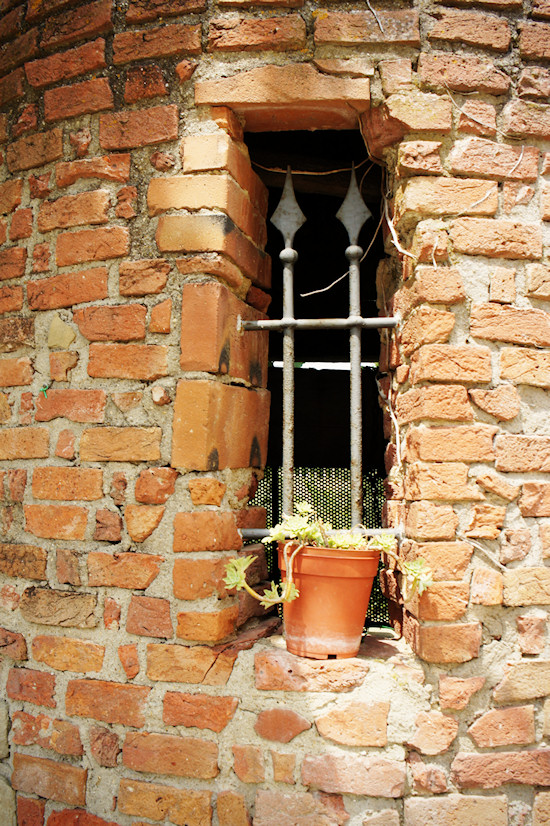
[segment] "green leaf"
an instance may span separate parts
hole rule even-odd
[[[223,581],[228,589],[234,589],[241,590],[244,586],[246,579],[246,571],[256,557],[251,555],[246,557],[239,557],[231,559],[225,566],[226,575]]]

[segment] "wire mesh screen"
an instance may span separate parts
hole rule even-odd
[[[308,501],[323,520],[330,522],[334,529],[345,529],[351,526],[350,468],[314,467],[299,467],[294,469],[294,501]],[[281,517],[282,499],[282,469],[267,467],[251,505],[260,506],[266,509],[268,529],[277,523]],[[363,525],[368,528],[378,528],[382,526],[381,516],[384,499],[383,478],[377,470],[371,470],[363,475]],[[367,625],[390,625],[387,602],[380,589],[377,577],[373,584],[367,616]],[[267,546],[270,576],[275,579],[278,575],[276,555],[271,546]]]

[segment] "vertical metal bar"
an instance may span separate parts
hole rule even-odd
[[[351,486],[351,526],[363,524],[362,460],[362,395],[361,362],[361,326],[355,325],[350,330],[350,452],[351,460],[350,464]],[[358,245],[352,244],[346,250],[346,256],[349,262],[349,313],[352,318],[361,316],[360,295],[360,261],[363,251]]]
[[[283,492],[282,498],[283,512],[289,515],[293,513],[294,492],[293,487],[294,451],[294,328],[285,328],[283,334],[283,454],[282,458]],[[283,264],[283,316],[285,321],[294,318],[294,265],[298,258],[297,252],[289,246],[281,251],[279,258]]]

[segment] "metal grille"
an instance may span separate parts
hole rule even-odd
[[[339,468],[325,467],[295,467],[294,472],[294,485],[295,501],[307,500],[316,510],[321,518],[330,522],[335,529],[347,529],[351,523],[350,471],[348,467]],[[255,497],[249,504],[266,508],[267,528],[271,527],[279,521],[282,513],[282,468],[265,467],[264,477],[260,482]],[[363,525],[368,528],[382,528],[381,514],[384,501],[383,478],[377,470],[371,470],[363,474]],[[373,585],[366,621],[366,625],[389,625],[389,618],[387,601],[380,589],[377,577]],[[275,553],[271,546],[267,546],[268,563],[271,579],[277,579],[279,575]]]

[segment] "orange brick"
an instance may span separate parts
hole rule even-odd
[[[82,434],[80,448],[80,457],[82,462],[93,461],[116,461],[129,462],[158,461],[160,457],[161,428],[153,427],[149,428],[131,427],[103,427],[88,429]]]
[[[13,386],[22,386],[31,384],[33,379],[34,372],[30,358],[23,357],[21,358],[6,358],[0,359],[0,386],[6,387]]]
[[[103,344],[93,343],[89,349],[88,374],[93,377],[116,378],[131,378],[152,381],[168,374],[168,348],[162,345],[114,344]]]
[[[88,307],[74,312],[73,318],[83,336],[92,341],[127,341],[145,338],[145,320],[148,309],[142,304],[128,304],[110,307],[104,305]]]
[[[151,689],[145,686],[126,685],[102,680],[90,680],[82,679],[69,681],[66,694],[66,710],[68,715],[88,717],[109,723],[119,723],[126,726],[142,727],[145,722],[145,710],[148,696]]]
[[[6,153],[6,162],[10,172],[14,172],[31,169],[59,159],[63,154],[62,130],[58,128],[46,132],[33,134],[19,139],[8,146]]]
[[[381,23],[381,28],[371,14],[365,11],[343,12],[329,12],[318,17],[315,22],[315,42],[319,45],[355,45],[365,43],[385,43],[419,45],[420,39],[417,12],[399,9],[391,13],[384,10],[377,13]]]
[[[21,577],[26,579],[39,580],[46,580],[46,574],[47,552],[43,549],[29,545],[0,543],[0,571],[7,576],[12,577]]]
[[[425,418],[455,421],[472,421],[473,415],[466,389],[460,386],[446,385],[438,385],[411,389],[397,398],[396,411],[399,422],[404,423],[415,421]]]
[[[211,822],[211,792],[180,789],[150,782],[143,782],[123,779],[120,784],[118,796],[118,809],[125,814],[136,815],[150,818],[156,821],[168,819],[172,823],[206,823]]]
[[[14,180],[9,180],[0,185],[0,214],[5,215],[10,213],[16,209],[21,204],[23,180],[21,179],[12,179]]]
[[[84,508],[71,505],[24,505],[25,519],[25,530],[39,537],[57,539],[72,539],[83,540],[86,532],[88,510]]]
[[[78,362],[78,354],[73,351],[57,351],[50,354],[49,360],[50,364],[50,376],[53,381],[68,381],[69,377],[69,372],[75,367]]]
[[[232,605],[217,611],[207,612],[190,611],[178,613],[176,635],[180,638],[188,640],[199,641],[217,642],[226,638],[235,632],[239,610],[237,605]]]
[[[438,20],[432,28],[429,34],[429,38],[453,42],[459,42],[482,47],[501,52],[506,52],[510,44],[510,28],[507,21],[500,17],[475,11],[467,11],[446,9],[438,12]]]
[[[0,251],[0,280],[8,280],[21,277],[25,271],[25,265],[27,257],[27,251],[19,247],[14,247]]]
[[[35,421],[48,421],[60,417],[64,417],[76,422],[102,422],[104,418],[106,395],[103,390],[84,390],[70,389],[58,390],[54,389],[48,391],[45,397],[42,393],[37,399]]]
[[[198,54],[201,50],[201,42],[200,25],[172,24],[165,24],[158,28],[152,28],[142,31],[125,31],[115,35],[113,42],[113,61],[115,65],[125,64],[132,61],[158,57],[166,57],[183,54]]]
[[[539,225],[522,223],[512,221],[477,218],[460,218],[454,221],[451,230],[451,237],[456,251],[472,255],[484,255],[492,258],[496,257],[510,259],[533,259],[540,258],[542,254],[541,230]]]
[[[156,294],[162,292],[166,285],[171,266],[170,262],[163,259],[149,259],[151,260],[129,261],[121,262],[119,269],[119,289],[121,295],[132,296],[140,296],[152,293]]]
[[[459,92],[468,92],[477,91],[481,93],[496,95],[506,94],[510,85],[510,78],[503,72],[499,70],[490,62],[477,57],[445,52],[432,52],[428,54],[421,54],[419,58],[418,69],[421,81],[425,84],[438,90],[446,88]]]
[[[503,111],[502,127],[508,135],[522,137],[532,136],[546,141],[550,134],[550,111],[548,106],[538,105],[530,101],[514,100],[507,105]]]
[[[54,54],[45,58],[27,62],[25,68],[28,82],[35,88],[42,88],[48,85],[64,80],[68,80],[79,75],[105,67],[105,42],[101,37],[94,41],[58,54]]]
[[[146,504],[164,504],[174,492],[175,488],[175,484],[178,474],[174,469],[166,467],[144,469],[141,473],[136,481],[135,492],[136,501]]]
[[[64,196],[54,201],[45,201],[40,205],[37,222],[38,228],[41,232],[47,232],[53,229],[94,224],[102,224],[108,221],[107,212],[110,205],[109,193],[105,190],[96,190],[91,192],[84,192],[77,195]]]
[[[548,41],[550,33],[550,25],[546,23],[527,21],[520,24],[520,38],[519,43],[521,57],[529,59],[548,59],[550,56],[550,47]]]
[[[180,682],[196,684],[201,683],[216,661],[217,655],[211,647],[157,644],[147,644],[147,675],[152,681]]]
[[[214,595],[222,598],[227,594],[223,580],[225,573],[225,565],[231,557],[225,557],[212,561],[205,559],[176,559],[174,563],[173,576],[174,596],[178,599],[192,600],[205,598]]]
[[[84,755],[78,727],[65,721],[52,719],[45,715],[41,714],[34,716],[25,712],[16,712],[13,716],[13,743],[19,745],[32,745],[36,744],[43,748],[51,749],[60,754],[79,756]]]
[[[158,576],[163,557],[149,554],[123,553],[113,555],[97,551],[89,553],[87,560],[88,574],[88,585],[93,586],[104,586],[142,590],[148,587]]]
[[[80,179],[98,178],[104,180],[123,182],[128,181],[130,172],[130,155],[122,153],[100,157],[58,163],[55,171],[57,186],[61,188],[68,186]]]
[[[469,138],[455,143],[449,157],[451,171],[458,174],[471,174],[504,180],[536,181],[538,172],[539,150],[534,147],[525,147],[522,154],[521,148],[506,144],[502,144],[481,138]]]
[[[151,314],[149,327],[149,331],[152,333],[166,334],[170,333],[171,327],[171,322],[172,300],[168,299],[154,306],[151,310]]]
[[[107,283],[107,270],[101,266],[90,270],[85,270],[78,273],[65,274],[28,282],[27,291],[30,309],[41,310],[69,307],[75,304],[108,298]]]
[[[170,613],[170,602],[165,599],[133,595],[129,604],[126,628],[128,633],[144,636],[170,638],[174,635]]]
[[[11,782],[13,788],[26,793],[37,794],[41,797],[62,802],[74,806],[86,806],[86,788],[87,770],[74,766],[58,763],[48,759],[15,753],[13,757],[13,770]]]
[[[113,258],[122,257],[128,255],[130,242],[128,228],[117,226],[63,233],[57,237],[56,259],[58,266],[65,266],[93,261],[101,261]]]
[[[49,453],[49,433],[47,429],[43,428],[23,427],[25,428],[3,428],[0,432],[0,459],[5,460],[10,460],[24,458],[46,458]]]
[[[105,149],[128,149],[177,139],[178,132],[178,106],[171,104],[171,105],[109,115],[101,115],[100,120],[100,146]]]
[[[152,772],[156,774],[164,774],[209,779],[216,777],[219,771],[217,762],[218,748],[215,742],[188,737],[178,737],[170,735],[149,733],[127,733],[123,748],[123,764],[128,768],[138,771]]]
[[[32,209],[18,209],[15,213],[12,218],[10,229],[10,240],[15,241],[31,237],[32,232],[33,216]]]
[[[487,215],[494,215],[498,205],[498,187],[496,183],[471,179],[414,177],[406,180],[398,189],[395,200],[395,212],[397,222],[405,226],[428,216],[442,217],[448,215],[474,214]]]
[[[203,511],[191,513],[177,513],[174,518],[174,539],[173,550],[177,552],[200,551],[217,551],[236,550],[242,548],[242,538],[237,530],[235,517],[234,513],[223,513],[211,511]]]
[[[45,122],[52,122],[71,117],[113,109],[114,107],[113,95],[107,78],[96,78],[67,86],[58,87],[44,92]]]
[[[422,626],[413,618],[408,616],[404,624],[404,635],[411,646],[420,657],[428,662],[441,663],[457,663],[470,661],[478,656],[481,642],[481,624],[476,622],[449,624],[434,626]]]
[[[128,103],[134,103],[140,100],[149,99],[160,96],[164,96],[168,94],[168,88],[163,76],[161,69],[157,66],[144,66],[134,67],[128,70],[125,86],[124,100]]]
[[[185,694],[178,692],[166,692],[163,707],[163,720],[166,725],[182,725],[188,727],[194,727],[211,730],[217,732],[221,732],[231,720],[238,706],[238,700],[234,697],[213,697],[195,694]]]
[[[104,646],[85,640],[72,639],[65,636],[61,637],[43,636],[34,637],[32,644],[32,654],[35,661],[44,663],[48,666],[57,670],[83,672],[98,672],[102,669],[105,650]]]
[[[32,491],[34,497],[40,499],[65,500],[83,500],[90,501],[102,498],[103,494],[102,487],[103,474],[102,470],[94,468],[60,467],[41,467],[35,469],[33,474]]]
[[[46,672],[23,668],[12,668],[9,672],[6,687],[6,694],[10,699],[34,704],[52,708],[56,707],[55,693],[56,677]]]
[[[300,49],[304,47],[306,42],[306,31],[304,19],[297,15],[288,15],[284,17],[272,17],[261,19],[231,18],[212,19],[209,26],[208,43],[208,51],[258,51],[262,50],[277,51],[284,51]]]
[[[227,467],[264,466],[266,449],[269,394],[261,390],[252,391],[242,388],[209,381],[179,381],[177,388],[174,415],[172,454],[172,466],[199,470],[215,470]],[[196,437],[196,433],[202,433],[201,442]],[[204,428],[204,422],[208,422],[208,428]],[[231,432],[231,440],[226,438]]]

